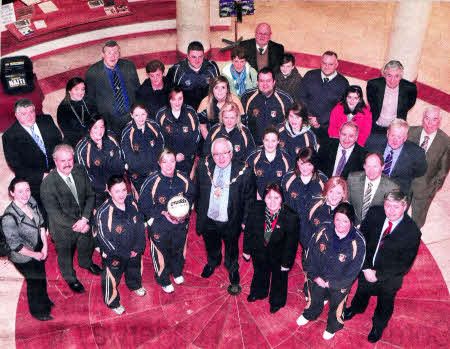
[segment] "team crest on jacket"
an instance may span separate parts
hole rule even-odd
[[[185,83],[186,86],[190,86],[191,85],[191,81],[190,80],[186,80]]]
[[[136,173],[134,173],[130,176],[134,179],[137,179],[138,178],[138,174]]]
[[[238,152],[240,151],[240,145],[238,144],[237,143],[234,147],[235,151]]]
[[[93,237],[96,237],[98,233],[98,231],[99,230],[95,229],[93,231]]]
[[[346,291],[346,289],[341,289],[341,291],[340,289],[341,293],[345,293]]]
[[[281,148],[282,146],[284,149],[285,146],[285,142],[280,140],[280,144],[279,142]]]
[[[135,215],[133,218],[133,221],[136,225],[137,221],[137,217]]]
[[[211,80],[211,77],[207,76],[206,79],[205,78],[207,84],[209,85]]]
[[[298,154],[298,153],[300,149],[301,148],[297,147],[295,149],[295,153]]]
[[[112,263],[112,266],[116,266],[120,263],[119,262],[118,260],[114,260]]]
[[[150,142],[151,147],[154,147],[155,146],[155,142],[156,141],[152,140]]]
[[[323,243],[322,242],[319,246],[320,253],[321,251],[323,253],[326,249],[326,245]]]
[[[153,233],[153,238],[157,240],[160,238],[160,235],[155,233],[154,235]]]
[[[121,225],[117,225],[116,229],[114,230],[119,234],[121,234],[123,230],[123,226]]]
[[[271,117],[274,118],[277,116],[277,112],[275,111],[271,111]]]
[[[298,193],[294,192],[292,192],[291,195],[292,198],[295,199],[298,197]]]
[[[253,109],[253,114],[256,118],[259,114],[259,109],[255,109],[257,108]]]
[[[339,254],[338,258],[340,262],[344,262],[346,261],[346,257],[345,255],[341,253],[342,254]]]
[[[313,223],[315,224],[313,225],[317,225],[316,226],[320,224],[320,220],[318,218],[314,218]]]
[[[110,157],[113,157],[114,155],[114,150],[111,150],[110,153]]]
[[[140,149],[138,144],[134,144],[133,146],[133,150],[135,151],[139,151]]]
[[[188,133],[189,129],[187,126],[183,126],[183,128],[182,128],[184,133]]]
[[[94,162],[94,163],[96,166],[100,166],[100,162],[101,164],[100,159],[96,159]]]
[[[276,171],[277,177],[282,177],[282,171]]]
[[[263,170],[261,169],[255,169],[255,172],[256,176],[260,177],[261,176],[263,175]]]
[[[163,196],[159,197],[159,202],[162,204],[164,204],[166,200],[167,199]]]
[[[171,129],[170,125],[167,125],[165,128],[167,132],[167,133],[171,133]]]

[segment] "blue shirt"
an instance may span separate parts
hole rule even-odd
[[[124,97],[124,104],[125,110],[129,111],[130,109],[130,104],[126,89],[126,87],[119,68],[117,64],[114,68],[115,69],[110,69],[105,64],[105,69],[107,73],[114,95],[115,97],[114,85],[113,74],[112,70],[116,71],[117,74],[119,78],[121,85],[122,92]],[[117,108],[117,104],[115,102],[115,115],[119,115]]]
[[[388,144],[387,144],[383,155],[385,160],[386,158],[392,149],[393,151],[393,155],[392,159],[391,168],[389,175],[393,172],[394,168],[403,148],[404,144],[402,144],[402,146],[394,150],[394,149],[390,148],[392,147]]]
[[[230,183],[231,171],[231,162],[226,168],[222,169],[217,166],[215,168],[213,176],[214,183],[213,182],[211,186],[209,205],[207,216],[215,221],[224,222],[228,222],[228,213],[229,189],[229,185],[225,185]],[[222,181],[225,186],[221,187],[221,188],[214,185],[216,183],[217,183],[220,171],[222,171]],[[220,190],[220,195],[215,195],[216,190]]]

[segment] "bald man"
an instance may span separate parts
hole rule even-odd
[[[424,225],[429,207],[437,191],[442,187],[449,170],[449,158],[448,154],[449,148],[449,136],[439,128],[442,120],[442,115],[439,108],[433,106],[425,109],[422,120],[422,126],[414,126],[409,129],[408,139],[424,149],[428,166],[426,173],[421,177],[415,179],[412,183],[412,190],[413,194],[412,205],[412,218],[420,228]]]
[[[270,40],[272,34],[270,25],[267,23],[259,23],[255,30],[255,38],[253,39],[245,40],[241,42],[241,46],[243,46],[247,55],[247,61],[252,67],[258,71],[265,67],[271,68],[274,72],[278,71],[280,65],[284,54],[284,46]]]

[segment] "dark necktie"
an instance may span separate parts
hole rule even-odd
[[[344,149],[342,149],[342,155],[340,159],[334,175],[336,176],[340,176],[343,169],[346,163],[346,150]]]
[[[329,78],[325,77],[323,80],[323,83],[326,84],[329,82]]]
[[[391,169],[393,157],[393,151],[391,148],[391,150],[387,156],[386,157],[384,161],[384,167],[383,171],[382,171],[385,175],[390,176]]]
[[[390,221],[388,221],[388,226],[383,233],[383,234],[380,241],[378,249],[379,248],[381,248],[386,238],[391,232],[392,227],[393,223]]]
[[[364,220],[365,217],[369,209],[371,201],[371,197],[372,187],[373,186],[372,182],[369,182],[366,190],[364,194],[363,202],[362,213],[361,221]]]
[[[262,48],[260,48],[258,49],[260,54],[263,55],[264,49]]]
[[[424,140],[420,146],[423,150],[424,148],[425,153],[427,150],[429,140],[429,136],[425,136],[424,139]]]
[[[114,94],[115,102],[118,114],[121,114],[125,112],[125,102],[120,79],[118,76],[117,72],[114,70],[112,70],[114,87]]]

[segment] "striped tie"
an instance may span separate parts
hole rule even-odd
[[[125,112],[125,102],[120,79],[118,76],[117,72],[114,70],[112,70],[114,87],[114,95],[117,113],[121,114]]]
[[[43,141],[41,137],[37,134],[34,127],[36,126],[33,124],[30,129],[31,131],[31,135],[34,140],[38,146],[45,156],[46,160],[46,164],[48,168],[48,158],[46,152],[45,146]]]
[[[390,176],[391,169],[393,157],[393,151],[392,149],[386,157],[384,161],[384,166],[383,173],[388,176]]]
[[[343,169],[344,169],[346,162],[346,150],[344,149],[342,149],[342,154],[338,164],[334,175],[336,176],[340,176]]]
[[[424,148],[425,153],[427,151],[429,139],[429,136],[426,136],[425,135],[424,140],[420,146],[423,150]]]
[[[364,196],[363,201],[362,214],[361,221],[363,221],[369,209],[371,202],[371,198],[372,186],[373,186],[372,182],[369,182],[366,190]]]

